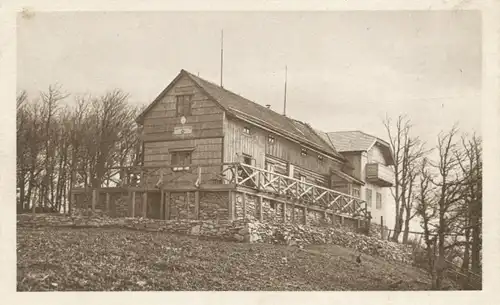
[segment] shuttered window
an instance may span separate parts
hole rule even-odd
[[[177,104],[176,102],[177,116],[179,117],[186,116],[190,116],[191,114],[191,100],[192,96],[190,95],[181,95],[177,96]]]
[[[370,189],[366,189],[366,198],[367,206],[370,207],[372,206],[372,190]]]
[[[381,193],[377,193],[376,196],[377,196],[376,199],[376,207],[377,209],[381,209],[382,207],[382,195]]]

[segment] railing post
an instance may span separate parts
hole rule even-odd
[[[383,216],[380,216],[381,232],[381,238],[383,241],[384,237],[384,223]]]
[[[305,205],[303,209],[304,213],[304,225],[307,225],[307,215],[308,213],[307,208]]]
[[[97,194],[97,189],[93,189],[92,194],[92,205],[91,210],[92,208],[92,214],[96,213],[95,212],[95,208],[97,203],[97,198],[98,192]]]
[[[229,220],[233,221],[234,220],[234,209],[235,205],[234,200],[234,191],[229,190],[228,193],[228,212]]]
[[[170,192],[165,192],[165,220],[169,220],[170,218],[170,201],[171,199]]]
[[[243,215],[243,219],[246,219],[246,195],[245,193],[241,193],[242,197],[242,203]]]
[[[109,216],[110,212],[110,193],[108,192],[106,192],[106,212]]]
[[[143,218],[147,218],[147,206],[148,200],[147,191],[144,191],[142,201],[142,214]]]
[[[258,205],[259,209],[259,221],[262,222],[263,222],[263,200],[262,196],[257,196]]]
[[[286,202],[283,202],[283,222],[286,223],[287,221],[287,215],[286,210],[287,212],[287,206]]]
[[[195,191],[195,213],[196,219],[199,219],[200,217],[199,213],[200,207],[200,193],[197,189],[197,191]]]
[[[165,205],[164,198],[164,192],[162,186],[160,189],[160,219],[165,219],[164,216],[165,216],[164,213],[164,203]]]
[[[131,207],[131,217],[133,218],[135,217],[135,213],[136,197],[136,192],[134,191],[132,191],[132,195],[131,202],[132,206]]]
[[[238,162],[236,165],[235,163],[235,176],[234,174],[235,180],[235,184],[238,185],[239,185],[239,173],[238,175],[239,166],[240,166]]]

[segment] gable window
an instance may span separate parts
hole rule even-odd
[[[270,135],[268,137],[268,143],[270,144],[274,144],[275,143],[275,139],[274,136]]]
[[[243,133],[249,135],[250,135],[250,128],[248,127],[244,127],[243,129]]]
[[[376,197],[376,208],[378,209],[382,209],[382,194],[377,192]]]
[[[372,205],[372,190],[370,189],[366,189],[366,197],[367,207],[371,207]]]
[[[170,152],[171,158],[171,164],[173,167],[173,171],[176,171],[189,170],[189,166],[191,165],[191,155],[192,151],[191,150],[188,150],[184,151],[174,151]]]
[[[307,150],[305,148],[301,148],[301,156],[307,156]]]
[[[191,114],[191,103],[192,95],[179,95],[175,98],[177,98],[176,104],[176,108],[177,116],[179,117],[186,116],[190,116]]]

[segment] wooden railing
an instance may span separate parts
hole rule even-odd
[[[332,211],[337,214],[344,214],[353,217],[368,218],[367,206],[364,200],[327,188],[242,163],[219,163],[213,164],[191,165],[185,168],[179,169],[179,166],[152,166],[121,168],[111,168],[107,170],[121,171],[121,179],[117,186],[121,186],[145,188],[150,188],[156,185],[178,185],[187,184],[197,186],[204,184],[229,184],[271,194],[295,201],[306,206],[314,206]]]
[[[355,197],[330,189],[306,182],[290,177],[241,163],[235,163],[224,167],[222,174],[225,183],[233,183],[240,186],[270,193],[301,202],[307,205],[314,205],[324,209],[331,210],[339,214],[347,214],[354,217],[368,217],[367,206],[365,201]]]

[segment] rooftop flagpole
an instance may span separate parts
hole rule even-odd
[[[220,57],[221,55],[220,62],[220,86],[223,87],[223,30],[221,30],[221,52]]]
[[[285,66],[285,77],[284,94],[284,102],[283,115],[286,116],[286,111],[287,95],[287,66]]]

